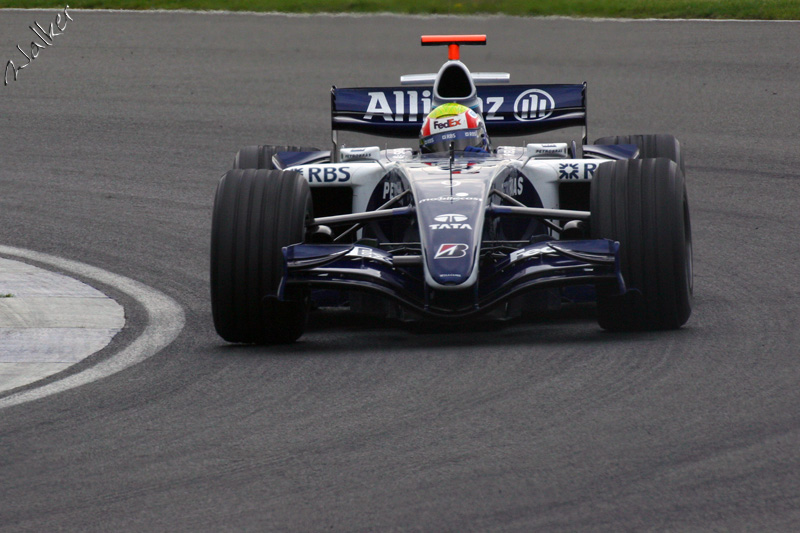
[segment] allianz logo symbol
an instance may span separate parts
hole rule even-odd
[[[431,230],[456,229],[461,229],[472,230],[471,224],[466,223],[469,217],[459,214],[442,214],[433,218],[437,223],[429,225]]]
[[[521,121],[531,121],[542,120],[551,116],[555,107],[555,102],[552,96],[545,91],[538,89],[530,89],[520,94],[515,101],[514,106],[514,117]]]

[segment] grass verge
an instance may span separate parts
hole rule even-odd
[[[342,12],[372,13],[379,12],[391,12],[409,14],[447,14],[458,15],[481,14],[503,14],[523,16],[540,16],[557,15],[577,17],[668,18],[791,20],[800,20],[800,1],[796,0],[424,0],[192,0],[149,1],[145,0],[24,0],[10,1],[0,0],[0,7],[47,8],[61,9],[68,3],[70,8],[143,9],[175,9],[253,11],[277,11],[297,13]]]

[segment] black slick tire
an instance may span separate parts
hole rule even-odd
[[[617,295],[616,286],[598,286],[598,322],[602,328],[615,331],[669,329],[680,328],[691,315],[693,290],[691,223],[684,176],[677,164],[666,158],[606,162],[599,166],[591,184],[591,238],[605,238],[620,242],[620,270],[629,292],[623,296]]]
[[[298,173],[273,170],[229,170],[218,183],[213,211],[210,262],[211,303],[215,329],[221,337],[230,342],[267,344],[293,342],[303,334],[306,325],[308,310],[308,295],[294,295],[294,300],[278,301],[276,297],[283,272],[282,247],[304,241],[306,221],[314,218],[309,186],[304,177]]]
[[[610,136],[597,139],[594,144],[601,145],[628,144],[636,145],[640,150],[639,158],[644,159],[664,157],[677,163],[682,173],[685,173],[684,159],[679,141],[673,135],[665,134],[647,134],[643,135]]]
[[[236,154],[233,165],[233,169],[266,169],[270,170],[275,169],[273,162],[273,156],[280,152],[309,152],[318,151],[318,149],[309,147],[300,147],[288,145],[255,145],[242,147]]]

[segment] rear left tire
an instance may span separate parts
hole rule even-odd
[[[300,147],[289,145],[255,145],[242,147],[236,154],[233,165],[233,169],[266,169],[270,170],[275,169],[273,161],[273,156],[280,152],[310,152],[317,151],[317,148],[305,147]]]

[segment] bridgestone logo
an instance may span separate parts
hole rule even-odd
[[[464,257],[469,249],[468,245],[460,243],[454,244],[441,244],[434,258],[435,259],[447,259]]]

